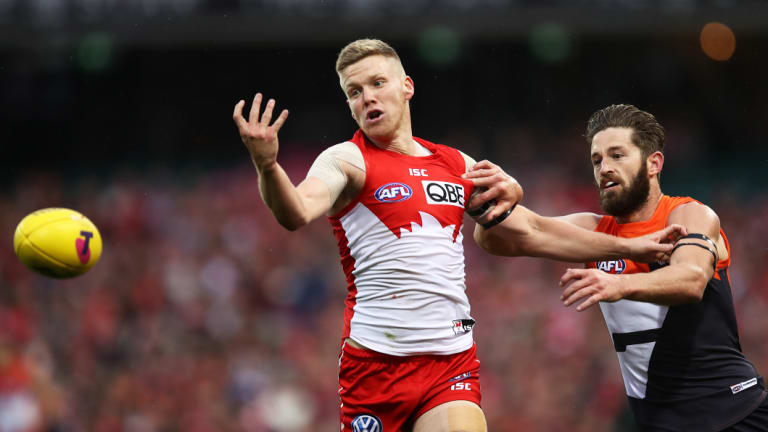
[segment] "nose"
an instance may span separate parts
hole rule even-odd
[[[604,175],[608,173],[612,173],[614,171],[613,167],[605,157],[600,163],[599,170],[599,174]]]
[[[374,99],[374,90],[368,86],[364,86],[361,91],[362,93],[362,100],[367,104],[373,101]]]

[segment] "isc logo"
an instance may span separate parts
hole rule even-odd
[[[465,207],[465,202],[464,187],[459,184],[437,181],[422,180],[422,184],[428,204],[447,205],[451,205],[463,208]]]
[[[454,391],[457,390],[466,390],[470,391],[471,389],[471,385],[472,383],[459,382],[455,384],[454,384],[449,388]]]
[[[603,261],[597,262],[597,267],[598,269],[608,273],[620,274],[624,272],[626,268],[626,264],[624,260],[610,261]]]
[[[408,185],[401,183],[388,183],[378,188],[373,196],[380,202],[400,202],[409,199],[412,195],[412,190]]]

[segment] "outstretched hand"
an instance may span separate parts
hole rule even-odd
[[[607,302],[614,302],[622,299],[625,295],[623,280],[616,275],[607,273],[601,270],[595,269],[568,269],[561,278],[559,284],[564,289],[560,299],[565,306],[569,306],[582,299],[586,299],[576,307],[576,311],[582,311],[602,301]]]
[[[260,119],[260,113],[262,98],[262,93],[257,93],[254,98],[248,120],[243,117],[242,112],[245,103],[242,99],[235,105],[233,118],[238,128],[241,138],[251,155],[254,164],[260,169],[268,168],[276,162],[278,150],[278,133],[288,116],[288,110],[284,109],[274,123],[270,125],[272,118],[275,100],[270,98]]]
[[[628,258],[632,259],[633,261],[649,263],[654,262],[665,263],[669,261],[670,255],[675,243],[682,237],[688,234],[684,226],[676,224],[672,224],[656,232],[640,237],[630,239],[630,250]]]
[[[472,198],[467,204],[468,210],[480,207],[485,203],[495,199],[495,206],[488,212],[482,216],[482,220],[477,221],[481,223],[486,223],[493,220],[519,202],[523,196],[523,190],[516,180],[505,172],[498,166],[486,160],[477,163],[461,177],[471,180],[476,188],[486,188],[483,192],[477,194],[473,194]]]

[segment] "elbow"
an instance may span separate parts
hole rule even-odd
[[[691,291],[691,298],[693,303],[701,302],[708,283],[708,279],[704,277],[699,277],[694,284]]]
[[[287,230],[292,232],[295,231],[296,231],[304,225],[302,225],[297,224],[281,223],[281,226]]]
[[[305,226],[309,223],[308,219],[301,217],[296,217],[292,218],[277,219],[280,225],[287,230],[292,232],[297,230]]]
[[[708,283],[712,275],[703,269],[697,267],[695,268],[691,268],[691,272],[689,278],[689,288],[686,293],[686,303],[696,303],[701,302]]]

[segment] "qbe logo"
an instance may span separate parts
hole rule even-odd
[[[412,195],[412,189],[407,185],[403,183],[388,183],[378,188],[373,196],[380,202],[392,202],[390,203],[400,202],[409,199]]]
[[[597,262],[597,268],[607,273],[620,274],[624,272],[626,268],[626,263],[622,258],[621,260],[609,261],[603,261]]]
[[[428,180],[423,180],[422,183],[426,198],[428,204],[444,205],[451,205],[463,208],[465,207],[465,199],[464,188],[462,185],[453,183],[438,181]]]
[[[383,432],[383,426],[381,421],[377,416],[366,414],[356,416],[351,424],[354,432]]]

